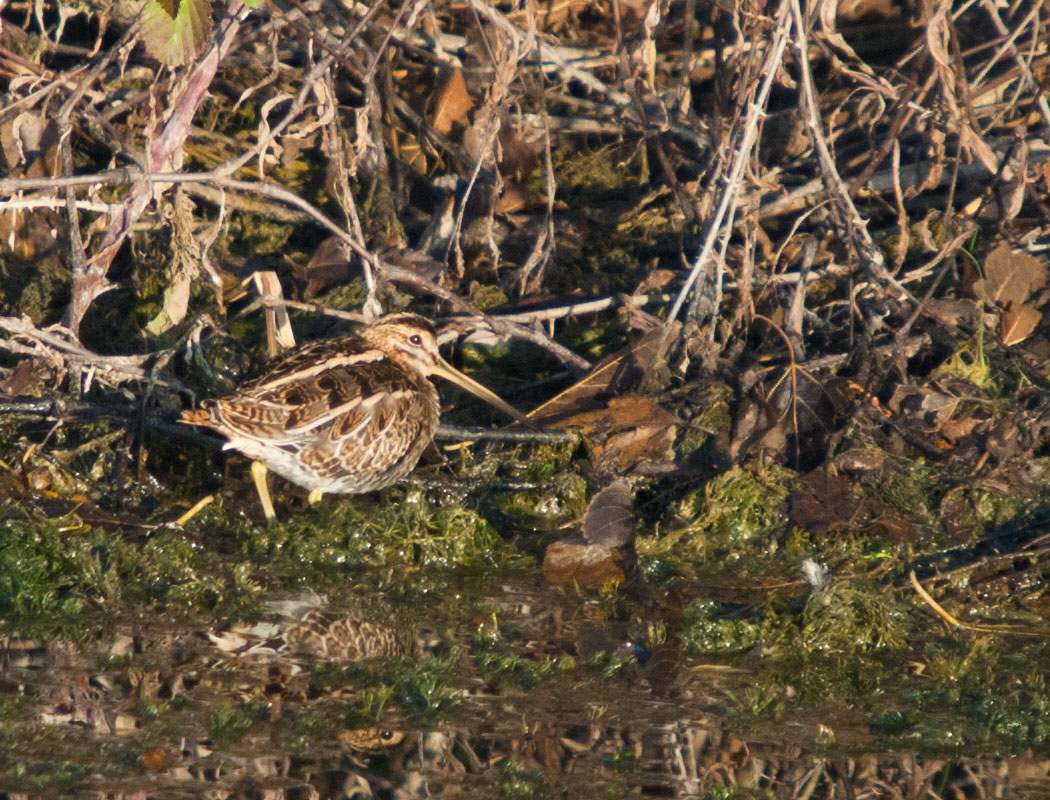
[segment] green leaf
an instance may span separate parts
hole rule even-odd
[[[193,62],[210,41],[212,24],[210,0],[147,0],[142,19],[141,35],[149,55],[170,66],[182,66]]]

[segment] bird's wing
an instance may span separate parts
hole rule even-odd
[[[374,427],[377,417],[382,420],[398,416],[397,408],[407,401],[421,378],[407,374],[397,365],[385,359],[380,351],[366,348],[358,339],[316,341],[279,357],[269,364],[261,375],[242,384],[236,392],[215,402],[214,407],[230,434],[263,439],[278,446],[284,441],[299,441],[312,435],[323,437],[330,428],[329,437],[340,439],[363,426]]]

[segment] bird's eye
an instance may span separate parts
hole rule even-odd
[[[411,336],[409,340],[411,344],[419,346],[423,345],[422,337],[417,334]]]

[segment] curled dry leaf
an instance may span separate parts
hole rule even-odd
[[[293,273],[299,285],[302,299],[308,300],[331,288],[347,284],[352,277],[351,254],[348,245],[338,237],[332,236],[322,241],[306,265],[302,267],[297,261],[293,265]]]
[[[587,542],[608,547],[616,547],[628,542],[634,535],[634,518],[632,512],[632,493],[630,483],[621,479],[604,488],[591,499],[583,519],[582,532]]]
[[[577,428],[582,432],[593,461],[602,462],[620,475],[641,460],[669,460],[676,431],[677,418],[648,397],[631,393],[638,387],[654,381],[651,365],[657,360],[657,351],[664,339],[665,326],[647,332],[636,342],[600,364],[582,380],[529,414],[529,419],[543,427]],[[677,331],[677,325],[666,334],[671,341]]]
[[[591,372],[578,382],[528,414],[530,420],[543,427],[557,428],[573,424],[569,420],[585,412],[596,411],[607,407],[609,398],[635,391],[643,382],[652,365],[658,360],[658,350],[666,335],[667,341],[674,341],[679,329],[679,323],[672,323],[671,330],[663,327],[648,332],[631,345],[599,363]]]

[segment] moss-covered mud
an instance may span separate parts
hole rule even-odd
[[[1044,506],[997,489],[1013,472],[966,484],[946,471],[911,461],[887,466],[878,480],[852,481],[848,495],[875,508],[822,530],[798,508],[813,485],[790,470],[751,463],[685,489],[650,480],[638,489],[637,571],[623,586],[543,585],[543,549],[582,509],[587,489],[571,450],[543,447],[461,453],[458,467],[380,496],[304,507],[296,496],[279,493],[281,522],[268,527],[256,522],[255,500],[237,473],[227,479],[225,495],[181,528],[155,520],[176,517],[181,503],[164,493],[119,514],[51,493],[7,501],[0,516],[0,606],[5,634],[0,711],[0,783],[11,792],[76,795],[142,791],[162,797],[194,792],[271,791],[290,796],[345,796],[334,785],[455,787],[456,796],[545,797],[683,793],[714,797],[790,796],[808,786],[824,797],[848,785],[860,796],[881,782],[951,793],[1024,786],[1050,755],[1050,660],[1042,623],[1041,558],[1022,549],[1046,523]],[[303,648],[273,653],[249,635],[233,649],[215,644],[227,633],[294,618],[285,602],[309,592],[333,616],[368,620],[411,642],[404,654],[351,661]],[[938,618],[909,582],[912,571],[965,626],[956,629]],[[965,507],[965,537],[940,522],[955,506]],[[894,541],[901,519],[922,533]],[[1025,464],[1028,476],[1045,475],[1045,463]]]

